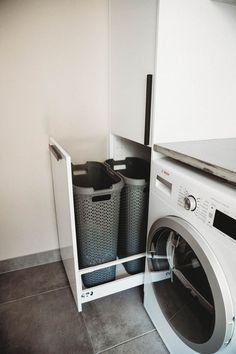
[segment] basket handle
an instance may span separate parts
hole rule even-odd
[[[126,160],[116,160],[118,161],[113,160],[112,163],[112,167],[114,171],[116,171],[122,169],[126,169],[127,167],[127,165]],[[116,166],[117,168],[114,167]]]
[[[93,196],[92,198],[92,202],[94,202],[107,201],[111,199],[111,194],[103,194],[105,195],[101,195]]]
[[[113,160],[112,162],[114,166],[115,165],[126,164],[126,161],[124,160],[115,160],[117,161]]]
[[[73,165],[72,163],[73,176],[74,174],[74,176],[88,174],[88,168],[86,164]]]

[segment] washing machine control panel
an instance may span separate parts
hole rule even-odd
[[[227,236],[236,243],[236,187],[215,178],[199,171],[199,172],[191,168],[187,168],[180,164],[171,160],[163,158],[153,162],[153,168],[151,184],[151,190],[159,195],[164,200],[179,212],[182,216],[196,227],[201,226],[205,228],[207,233],[210,228],[214,234]]]
[[[186,216],[189,220],[197,218],[200,222],[213,229],[221,234],[228,236],[236,241],[236,207],[232,208],[232,205],[222,202],[221,198],[212,197],[207,194],[207,190],[204,195],[197,192],[193,193],[192,189],[185,187],[187,186],[180,185],[178,189],[177,198],[177,204],[178,206]]]

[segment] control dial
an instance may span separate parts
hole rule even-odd
[[[190,195],[186,197],[185,196],[184,203],[184,208],[187,210],[194,211],[196,209],[197,205],[196,199],[191,195]]]

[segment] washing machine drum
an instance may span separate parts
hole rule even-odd
[[[205,240],[191,225],[184,220],[177,217],[169,217],[159,219],[152,227],[149,234],[148,243],[148,266],[152,276],[152,284],[158,304],[161,309],[163,314],[171,327],[184,343],[194,350],[200,353],[215,353],[223,346],[227,345],[231,339],[234,325],[234,319],[232,301],[228,286],[223,272],[214,254]],[[168,275],[163,277],[163,274]]]

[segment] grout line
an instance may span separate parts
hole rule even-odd
[[[113,346],[107,348],[103,350],[96,352],[96,354],[101,354],[112,349],[124,344],[125,344],[131,341],[142,337],[153,332],[156,332],[156,329],[155,328],[151,330],[144,333],[140,335],[138,335],[136,336],[121,342]]]
[[[38,294],[27,295],[29,296],[24,296],[24,297],[11,300],[10,300],[3,302],[0,303],[0,306],[3,305],[16,302],[27,299],[35,297],[41,295],[50,293],[56,291],[64,289],[69,288],[69,285],[65,286],[49,290],[37,293]]]

